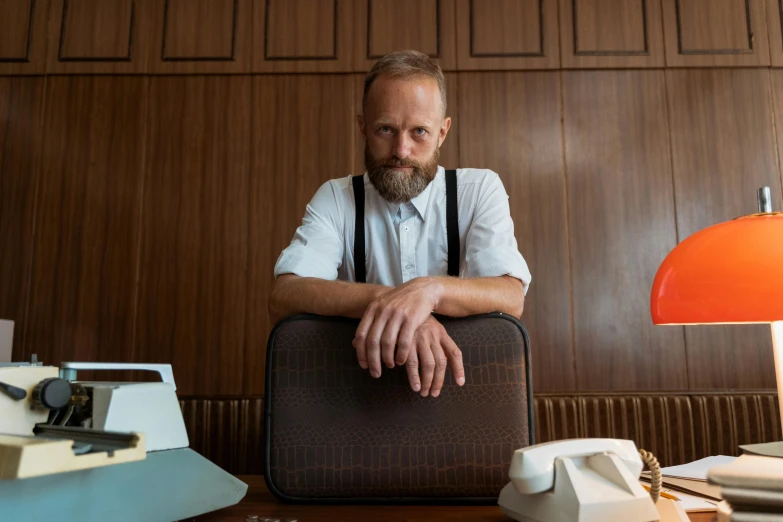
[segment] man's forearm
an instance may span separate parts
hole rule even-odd
[[[306,278],[290,275],[281,275],[276,282],[269,303],[269,312],[273,323],[295,314],[308,313],[329,316],[341,316],[357,318],[361,318],[366,308],[371,302],[391,288],[380,285],[325,280],[316,278]]]
[[[429,278],[438,297],[435,312],[446,316],[457,317],[493,312],[502,312],[520,318],[524,307],[524,290],[521,281],[509,276],[462,279],[447,277],[439,277]]]

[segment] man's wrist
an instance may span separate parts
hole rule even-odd
[[[433,300],[433,311],[437,312],[441,304],[445,298],[447,289],[445,281],[446,278],[438,277],[427,277],[431,289]]]

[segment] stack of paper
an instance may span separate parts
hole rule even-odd
[[[744,455],[730,463],[710,469],[708,473],[708,482],[721,486],[721,493],[724,499],[719,506],[718,515],[719,522],[783,522],[783,459],[771,457]]]
[[[707,482],[708,469],[716,466],[725,465],[734,461],[737,457],[723,456],[713,456],[690,463],[678,466],[674,466],[661,469],[663,486],[662,492],[679,500],[686,512],[715,511],[722,498],[720,488]],[[644,472],[641,477],[641,481],[650,482],[650,472]]]

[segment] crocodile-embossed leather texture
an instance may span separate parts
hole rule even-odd
[[[462,351],[467,384],[457,387],[448,371],[443,389],[437,398],[424,398],[410,389],[405,368],[383,369],[381,378],[375,379],[359,367],[351,341],[359,321],[331,320],[307,317],[281,323],[270,342],[268,360],[270,427],[266,435],[269,450],[267,478],[282,496],[297,498],[375,498],[392,500],[402,497],[428,499],[496,497],[508,480],[507,474],[514,449],[529,445],[528,413],[529,401],[524,337],[518,323],[496,315],[461,319],[443,319],[444,327]]]

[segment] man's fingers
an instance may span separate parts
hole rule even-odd
[[[404,364],[414,344],[414,335],[416,331],[421,325],[415,325],[407,318],[400,328],[397,340],[397,354],[396,361],[398,365]]]
[[[359,364],[363,369],[367,369],[368,367],[366,348],[366,338],[373,323],[374,315],[374,307],[368,307],[357,328],[353,342],[353,345],[356,351]]]
[[[448,362],[442,347],[439,342],[435,342],[430,345],[435,364],[433,380],[431,388],[431,393],[432,397],[436,397],[439,395],[443,385],[445,376],[445,372]]]
[[[411,351],[406,363],[406,369],[411,387],[414,392],[418,392],[421,388],[421,383],[419,375],[419,363],[416,350],[415,349]]]
[[[400,314],[394,314],[388,322],[386,322],[381,339],[381,348],[383,361],[388,368],[394,368],[395,364],[395,348],[397,344],[397,339],[400,327],[404,319],[404,315]]]
[[[417,346],[418,355],[421,368],[421,375],[422,383],[421,394],[424,398],[428,395],[432,384],[435,365],[435,361],[429,344],[425,342],[420,342]]]
[[[457,384],[461,386],[465,383],[465,376],[462,353],[461,351],[447,333],[441,339],[441,345],[449,362],[454,379]]]
[[[380,377],[381,373],[381,364],[380,341],[385,325],[386,319],[382,316],[376,317],[366,339],[366,346],[367,360],[371,375],[376,378]]]

